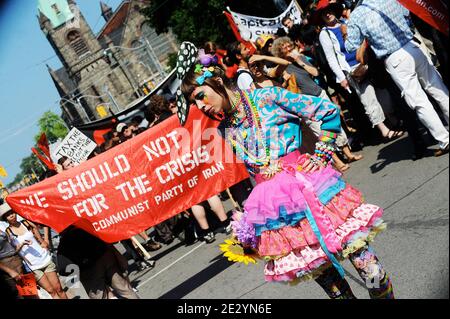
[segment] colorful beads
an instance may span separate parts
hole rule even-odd
[[[316,143],[315,155],[314,155],[316,160],[326,165],[327,163],[331,161],[335,150],[334,146],[330,143],[327,143],[323,141],[320,141]]]
[[[240,97],[240,103],[236,103],[235,112],[229,117],[229,126],[235,126],[240,120],[238,117],[239,111],[237,107],[241,103],[243,106],[245,115],[244,119],[247,119],[249,127],[253,130],[255,127],[255,135],[257,139],[257,145],[261,145],[264,149],[264,156],[258,156],[258,154],[251,154],[248,150],[247,139],[248,133],[244,130],[242,134],[245,145],[243,145],[237,141],[237,139],[230,136],[229,140],[238,155],[244,159],[244,157],[240,155],[245,154],[251,162],[246,161],[246,164],[254,168],[258,168],[268,166],[270,162],[270,148],[266,142],[265,135],[263,131],[261,119],[256,106],[252,99],[243,91],[238,91],[237,93]]]

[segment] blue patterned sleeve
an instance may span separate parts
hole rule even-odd
[[[277,88],[272,88],[274,102],[287,112],[298,115],[300,117],[310,119],[314,121],[320,121],[322,130],[334,132],[341,132],[340,115],[339,108],[329,100],[313,96],[293,93],[285,89],[275,87]]]
[[[351,52],[356,51],[363,42],[365,38],[361,29],[361,25],[358,21],[359,16],[359,12],[358,7],[352,14],[349,21],[347,25],[347,37],[345,40],[344,45],[347,52]]]

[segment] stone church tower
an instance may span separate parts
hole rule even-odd
[[[48,70],[61,98],[62,117],[70,127],[91,122],[122,111],[145,96],[166,74],[164,65],[168,54],[178,49],[172,34],[158,35],[146,25],[145,18],[139,13],[143,2],[130,0],[122,2],[114,13],[105,3],[100,2],[100,13],[106,22],[98,34],[94,34],[74,0],[39,0],[39,12],[38,19],[40,27],[62,64],[62,68],[55,70],[48,66]]]

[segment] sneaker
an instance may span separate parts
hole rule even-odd
[[[213,232],[211,232],[207,233],[207,234],[203,236],[202,240],[204,240],[207,244],[211,243],[215,241],[215,236]]]
[[[232,228],[231,221],[228,225],[223,228],[223,232],[228,235],[231,234],[232,230]]]

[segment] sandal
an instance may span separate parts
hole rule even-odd
[[[396,139],[404,135],[405,132],[403,131],[395,131],[389,130],[386,136],[384,136],[384,138],[386,142],[395,140]]]

